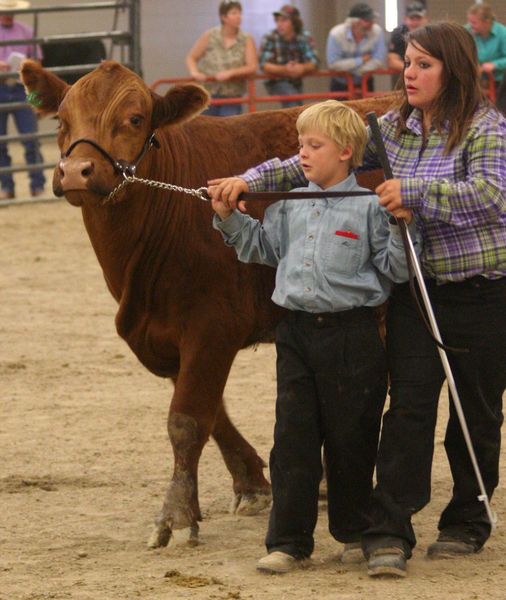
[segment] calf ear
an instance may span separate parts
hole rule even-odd
[[[205,89],[198,85],[194,84],[175,85],[162,97],[152,92],[153,103],[152,124],[153,130],[162,125],[167,124],[174,124],[186,121],[197,115],[208,106],[210,99],[209,93]]]
[[[34,109],[43,116],[56,113],[60,104],[70,87],[70,86],[57,76],[43,68],[38,62],[31,60],[24,60],[21,65],[20,75],[27,93],[27,99]]]

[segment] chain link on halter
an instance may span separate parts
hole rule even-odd
[[[104,204],[112,200],[119,192],[122,189],[127,185],[133,183],[140,183],[147,186],[170,191],[185,193],[204,201],[209,201],[209,197],[205,193],[207,190],[206,186],[195,189],[191,188],[186,188],[172,184],[158,181],[139,178],[134,175],[129,175],[123,172],[124,179],[105,199],[102,204]]]

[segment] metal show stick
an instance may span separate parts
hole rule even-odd
[[[477,461],[469,431],[452,372],[426,287],[421,269],[410,234],[404,219],[396,219],[402,234],[404,243],[408,245],[407,252],[412,264],[432,330],[433,337],[436,341],[438,350],[451,393],[451,397],[456,411],[481,493],[477,498],[484,503],[491,528],[496,529],[497,516],[492,512],[489,499],[485,489],[481,473]],[[368,112],[366,115],[376,147],[377,153],[385,175],[385,179],[392,179],[393,175],[379,127],[375,112]]]

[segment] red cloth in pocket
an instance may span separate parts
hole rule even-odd
[[[358,239],[358,235],[348,230],[347,231],[343,231],[337,230],[335,233],[335,235],[337,235],[354,239]]]

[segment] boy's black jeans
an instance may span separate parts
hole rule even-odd
[[[314,547],[313,532],[317,520],[319,485],[322,474],[322,444],[324,449],[328,490],[329,530],[336,539],[344,543],[359,540],[360,534],[366,527],[381,417],[386,395],[387,381],[386,357],[373,310],[365,307],[348,311],[321,315],[294,311],[278,326],[276,343],[277,353],[277,394],[274,445],[270,458],[270,472],[273,495],[273,502],[266,542],[268,551],[280,550],[298,558],[310,557]]]

